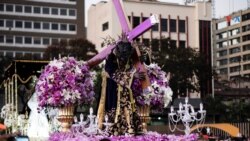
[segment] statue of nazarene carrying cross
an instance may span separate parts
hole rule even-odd
[[[136,109],[135,100],[131,89],[131,85],[134,78],[138,78],[141,82],[142,88],[145,93],[149,90],[150,84],[144,65],[144,60],[141,56],[145,54],[138,46],[137,44],[133,42],[137,37],[141,35],[149,29],[155,24],[159,22],[158,17],[159,16],[153,15],[136,27],[134,29],[130,30],[127,20],[120,2],[120,0],[112,0],[120,22],[122,29],[122,34],[119,39],[115,44],[108,45],[105,49],[87,62],[90,67],[92,67],[98,64],[106,58],[105,71],[103,71],[102,76],[103,77],[101,94],[98,109],[97,115],[99,118],[99,127],[102,128],[102,124],[104,120],[104,116],[108,115],[109,122],[113,123],[109,130],[109,134],[114,135],[137,134],[142,132],[142,126],[138,115]]]

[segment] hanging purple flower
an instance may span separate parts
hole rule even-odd
[[[165,72],[161,70],[161,68],[156,64],[151,64],[148,66],[146,66],[147,72],[147,76],[148,74],[151,84],[151,93],[143,93],[140,80],[137,78],[136,78],[133,80],[131,88],[133,92],[137,105],[143,106],[145,105],[149,105],[154,107],[161,108],[166,107],[168,104],[172,99],[172,91],[168,83],[169,82],[167,76]]]
[[[83,61],[78,61],[72,57],[65,57],[58,60],[54,60],[49,63],[42,72],[37,83],[36,88],[36,92],[38,95],[39,105],[42,109],[47,106],[56,107],[71,105],[88,104],[92,103],[94,99],[94,94],[93,87],[94,83],[88,67]]]

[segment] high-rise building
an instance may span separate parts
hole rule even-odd
[[[154,0],[123,0],[123,7],[124,11],[127,16],[130,23],[131,28],[135,27],[153,14],[159,15],[159,24],[154,25],[152,28],[137,39],[146,44],[153,40],[161,39],[169,37],[172,41],[171,42],[178,47],[190,47],[195,49],[205,54],[208,59],[206,63],[211,66],[211,9],[211,2],[207,1],[198,1],[191,4],[185,4],[171,3],[161,2]],[[110,36],[116,40],[122,31],[120,23],[115,9],[111,0],[108,1],[102,1],[96,4],[91,6],[88,10],[88,24],[87,39],[94,43],[99,51],[103,45],[103,38]],[[202,85],[208,89],[200,93],[211,93],[211,83],[204,82]]]
[[[77,38],[85,38],[84,13],[84,0],[1,0],[0,3],[0,55],[9,56],[18,58],[27,55],[32,55],[36,58],[43,58],[43,53],[47,46],[52,43],[58,42],[61,40],[67,40]]]
[[[250,74],[250,9],[242,11],[235,12],[229,15],[222,18],[213,20],[212,25],[213,23],[213,63],[219,75],[221,80],[226,80],[232,83],[230,87],[238,88],[242,88],[249,87],[249,82],[247,83],[241,78],[248,78],[249,80]]]

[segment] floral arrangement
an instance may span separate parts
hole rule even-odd
[[[151,88],[150,92],[143,92],[142,87],[141,89],[141,84],[139,79],[134,79],[132,83],[132,90],[135,97],[136,101],[137,104],[142,106],[147,105],[149,105],[161,108],[163,107],[167,107],[167,106],[172,99],[172,95],[173,93],[170,87],[169,86],[169,76],[163,71],[161,69],[157,64],[151,64],[148,66],[146,66],[147,72],[148,75],[151,83]]]
[[[198,136],[197,134],[183,135],[174,135],[160,134],[156,132],[147,132],[146,134],[138,136],[117,136],[105,137],[100,135],[98,136],[90,136],[82,134],[76,135],[76,136],[69,132],[67,133],[56,132],[56,133],[51,134],[51,135],[48,140],[51,141],[62,141],[66,140],[73,141],[98,141],[102,140],[117,141],[157,141],[196,141],[198,140]]]
[[[38,96],[39,106],[42,108],[47,107],[45,106],[56,107],[74,105],[87,104],[92,103],[94,99],[93,82],[91,74],[87,65],[82,61],[78,61],[72,57],[64,57],[57,60],[55,59],[48,64],[42,72],[39,78],[35,89]]]

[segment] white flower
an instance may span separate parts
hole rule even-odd
[[[76,65],[75,71],[77,74],[81,74],[81,69],[77,66]]]
[[[68,91],[64,89],[61,95],[64,97],[64,100],[68,100],[73,97],[70,95],[70,91]]]
[[[62,69],[63,67],[63,65],[64,63],[57,60],[52,60],[54,61],[50,61],[49,65],[52,67],[54,67],[54,66],[58,68],[58,69]]]

